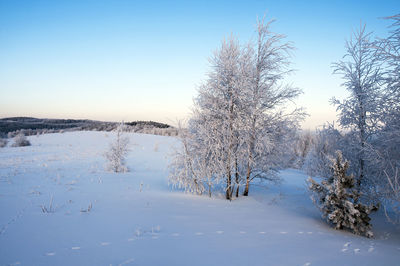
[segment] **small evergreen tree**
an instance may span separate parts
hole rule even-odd
[[[311,178],[308,179],[309,184],[309,188],[312,194],[312,199],[322,212],[323,217],[327,218],[328,222],[332,223],[335,229],[345,229],[349,230],[355,234],[370,237],[374,237],[371,228],[369,213],[376,208],[372,206],[368,206],[358,202],[360,195],[357,189],[355,189],[355,179],[353,175],[346,175],[349,165],[348,161],[343,161],[342,155],[340,151],[337,151],[336,155],[336,160],[332,162],[331,171],[332,169],[332,177],[321,182],[320,184]]]

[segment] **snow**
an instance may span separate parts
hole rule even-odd
[[[398,230],[386,222],[381,212],[371,215],[375,238],[369,239],[329,228],[309,198],[305,183],[306,175],[296,170],[285,170],[280,173],[283,179],[283,184],[267,187],[261,183],[250,187],[250,196],[228,201],[223,198],[223,194],[210,199],[206,196],[196,196],[172,189],[168,184],[168,164],[172,147],[178,143],[175,138],[140,134],[127,133],[131,144],[127,159],[128,173],[112,173],[105,170],[106,160],[103,155],[109,144],[115,137],[115,133],[105,132],[71,132],[27,137],[33,146],[25,147],[6,147],[0,149],[0,265],[397,265],[400,257],[400,235]],[[46,213],[42,212],[42,206],[51,211]]]

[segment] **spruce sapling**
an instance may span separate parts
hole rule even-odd
[[[355,234],[373,238],[372,227],[369,215],[371,211],[376,210],[375,207],[362,204],[358,200],[360,196],[359,192],[355,188],[355,179],[353,175],[347,175],[346,173],[349,166],[348,161],[343,161],[342,155],[340,151],[337,151],[336,155],[336,160],[332,162],[331,171],[332,169],[332,177],[321,182],[320,184],[311,178],[308,179],[309,184],[309,188],[312,194],[312,198],[314,202],[319,208],[327,221],[334,225],[334,229],[345,229],[349,230]]]

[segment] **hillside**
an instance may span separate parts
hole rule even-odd
[[[242,197],[231,202],[223,199],[223,193],[212,198],[189,195],[168,186],[168,160],[172,147],[179,144],[175,138],[132,133],[128,133],[132,149],[126,161],[131,172],[120,174],[106,172],[104,154],[109,144],[115,137],[115,132],[68,132],[63,134],[50,134],[28,137],[33,146],[15,148],[7,147],[0,149],[0,265],[397,265],[400,254],[400,234],[394,227],[386,222],[382,213],[374,213],[372,222],[375,238],[369,239],[346,232],[333,230],[322,220],[319,213],[310,200],[305,188],[305,174],[296,170],[285,170],[280,173],[283,180],[281,185],[268,186],[261,184],[254,185],[249,197]]]

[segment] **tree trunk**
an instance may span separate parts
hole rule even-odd
[[[361,115],[359,123],[360,135],[360,146],[361,148],[359,156],[360,170],[359,177],[357,181],[357,190],[360,195],[361,190],[361,186],[363,182],[365,174],[365,167],[364,152],[366,139],[365,135],[366,119],[366,114],[364,110],[364,102],[362,98],[360,96],[359,100]]]
[[[226,198],[227,200],[231,200],[232,193],[231,190],[232,192],[231,185],[231,175],[230,170],[228,170],[227,177],[226,192]]]
[[[250,175],[251,173],[250,162],[249,160],[247,168],[246,181],[245,189],[243,195],[244,196],[248,196],[249,191]]]
[[[252,123],[252,134],[250,137],[250,142],[248,148],[248,158],[247,165],[246,182],[245,189],[243,195],[244,196],[248,196],[249,191],[250,177],[252,170],[252,168],[253,152],[255,144],[255,132],[256,118],[254,115]]]
[[[361,186],[363,182],[365,174],[365,164],[364,155],[365,143],[364,130],[362,127],[361,132],[361,138],[362,136],[361,143],[361,148],[359,160],[360,166],[360,173],[359,177],[357,181],[357,189],[360,194],[361,190]]]
[[[237,188],[236,189],[236,198],[240,197],[239,196],[239,179],[238,166],[238,162],[236,157],[235,162],[235,179]]]
[[[233,115],[234,111],[233,102],[233,96],[232,91],[230,91],[229,96],[230,100],[229,115],[229,149],[227,155],[227,182],[226,195],[226,199],[231,200],[232,198],[232,191],[231,172],[231,155],[232,157],[234,143],[233,142],[234,137],[233,132]]]

